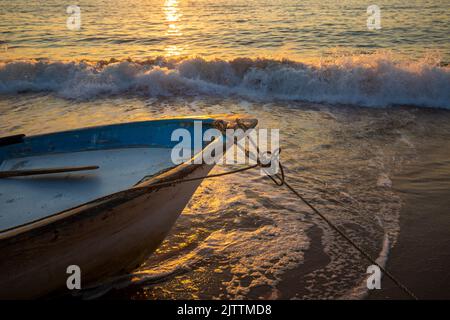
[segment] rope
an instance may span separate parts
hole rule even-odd
[[[353,247],[369,261],[374,265],[378,266],[383,273],[387,276],[402,290],[409,296],[414,300],[418,300],[417,296],[397,279],[397,278],[384,267],[374,260],[369,253],[368,253],[356,243],[343,231],[331,221],[323,214],[310,203],[310,202],[288,183],[285,180],[285,176],[283,167],[279,161],[279,167],[281,175],[277,174],[273,175],[278,178],[280,182],[277,182],[273,176],[266,172],[266,174],[275,184],[279,186],[284,185],[295,195],[302,201],[316,214],[323,220],[327,223],[329,227],[335,231],[341,236]]]
[[[271,161],[278,156],[281,150],[279,149],[273,154],[269,150],[266,154],[271,156],[269,164],[262,164],[257,156],[256,164],[233,170],[216,174],[211,174],[193,178],[183,179],[177,179],[154,184],[144,187],[144,188],[167,185],[171,184],[195,181],[219,177],[233,174],[250,170],[255,168],[260,167],[265,171],[267,177],[268,177],[278,186],[285,186],[302,201],[316,214],[327,223],[327,225],[341,236],[354,248],[363,256],[374,265],[378,266],[383,273],[387,276],[403,291],[414,300],[418,300],[417,296],[404,285],[392,274],[384,267],[377,262],[362,248],[357,244],[343,231],[338,227],[317,209],[285,180],[284,168],[278,160],[278,163],[280,174],[270,174],[264,169],[270,166]],[[257,147],[258,155],[260,150]]]
[[[327,223],[329,227],[330,227],[334,230],[340,235],[353,247],[359,252],[368,260],[373,264],[379,267],[381,271],[385,274],[402,290],[409,296],[415,300],[419,300],[413,292],[412,292],[395,277],[387,269],[382,266],[374,259],[363,249],[358,245],[339,228],[335,225],[327,218],[321,213],[308,201],[300,194],[288,183],[285,180],[284,184],[287,188],[306,204],[315,213]]]
[[[256,164],[252,165],[234,170],[223,172],[222,173],[206,175],[193,178],[181,179],[176,179],[152,184],[148,186],[138,187],[136,188],[138,189],[142,188],[145,189],[152,188],[150,187],[164,186],[172,184],[202,180],[206,179],[219,177],[233,174],[253,169],[260,166],[259,162]]]

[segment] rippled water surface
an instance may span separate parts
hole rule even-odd
[[[0,40],[7,44],[8,50],[1,53],[6,58],[36,58],[41,57],[68,60],[84,58],[92,60],[115,58],[120,59],[130,57],[134,59],[157,56],[197,55],[222,58],[267,56],[280,56],[292,59],[298,57],[316,57],[337,47],[367,52],[379,49],[392,49],[409,55],[418,56],[429,50],[438,50],[448,63],[449,58],[450,4],[447,0],[421,1],[384,0],[375,2],[381,9],[381,30],[371,31],[367,29],[367,7],[375,3],[358,0],[326,1],[308,0],[304,1],[288,0],[273,1],[263,0],[131,0],[127,1],[111,0],[82,0],[76,2],[81,10],[81,31],[69,31],[65,24],[69,15],[66,11],[67,3],[56,0],[30,2],[25,0],[10,1],[2,0],[0,6],[2,18],[0,22]]]
[[[226,113],[247,113],[259,119],[259,128],[280,128],[282,160],[287,169],[287,180],[334,222],[383,264],[402,231],[400,213],[405,204],[393,184],[393,177],[406,166],[426,157],[433,160],[417,170],[424,174],[430,169],[447,175],[448,156],[437,148],[422,148],[429,145],[449,148],[450,132],[449,5],[449,1],[378,1],[382,14],[382,30],[367,31],[367,3],[363,1],[242,1],[186,1],[180,0],[80,1],[82,30],[73,31],[66,29],[66,4],[56,0],[36,2],[0,0],[0,46],[0,136],[23,133],[28,135],[93,125],[169,116]],[[255,171],[203,182],[163,244],[140,269],[125,279],[87,293],[88,297],[106,296],[116,298],[360,298],[366,293],[361,287],[368,264],[304,205],[283,188],[277,187]],[[422,188],[433,190],[438,178],[424,179]],[[213,173],[232,169],[217,165]]]

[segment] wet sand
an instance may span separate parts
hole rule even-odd
[[[439,138],[434,144],[424,143],[420,148],[420,156],[418,160],[405,167],[393,180],[393,187],[401,196],[403,203],[400,216],[400,231],[398,242],[391,250],[386,267],[414,293],[420,299],[450,299],[450,174],[450,142]],[[398,289],[390,279],[382,278],[382,289],[370,292],[369,299],[408,299],[404,292]]]
[[[306,287],[308,286],[308,281],[307,277],[319,268],[324,268],[330,262],[330,258],[324,251],[321,243],[321,239],[323,235],[321,228],[317,226],[313,226],[307,232],[308,236],[311,240],[310,247],[304,252],[304,263],[293,269],[289,270],[284,274],[283,279],[277,286],[282,294],[277,298],[284,299],[303,299],[307,293]]]
[[[450,188],[450,112],[436,109],[414,108],[364,108],[276,102],[269,104],[230,99],[183,99],[151,100],[132,98],[116,98],[79,102],[73,102],[51,96],[30,95],[1,100],[0,107],[8,121],[0,131],[11,134],[25,132],[30,134],[63,129],[122,121],[132,121],[161,115],[219,113],[223,111],[254,114],[259,118],[261,128],[280,128],[282,132],[283,160],[290,183],[319,209],[375,258],[381,253],[384,235],[388,234],[392,245],[387,267],[420,298],[449,298],[450,281],[446,273],[450,262],[450,225],[448,192]],[[108,299],[338,299],[361,284],[368,264],[341,238],[329,228],[300,201],[284,189],[275,187],[256,173],[243,173],[239,175],[206,180],[195,195],[158,251],[150,257],[138,272],[102,297]],[[370,299],[407,298],[386,279],[380,292],[371,293]],[[359,292],[347,296],[354,299],[360,298]],[[23,106],[24,97],[28,98],[30,107]],[[217,168],[219,173],[229,168]]]

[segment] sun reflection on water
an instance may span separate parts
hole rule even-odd
[[[171,39],[175,40],[179,37],[183,35],[182,31],[181,20],[182,14],[178,6],[179,2],[178,0],[166,0],[163,8],[167,25],[166,35],[170,37]],[[185,51],[184,47],[177,44],[169,44],[164,49],[166,56],[174,56],[181,55]]]

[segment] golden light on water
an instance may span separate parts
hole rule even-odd
[[[320,1],[309,2],[307,6],[293,0],[284,0],[273,4],[269,10],[265,3],[248,1],[166,0],[123,0],[113,11],[103,5],[104,1],[94,1],[88,6],[84,2],[80,4],[80,30],[72,30],[66,26],[68,19],[73,19],[64,6],[35,6],[33,15],[27,10],[16,10],[22,6],[27,7],[27,0],[4,1],[0,6],[5,13],[0,22],[0,61],[43,58],[53,60],[76,61],[85,59],[91,61],[114,59],[121,60],[129,58],[138,60],[158,56],[199,56],[209,59],[230,59],[243,57],[254,58],[258,57],[295,60],[308,63],[309,59],[330,55],[329,51],[335,48],[341,51],[355,51],[355,54],[373,52],[377,49],[392,49],[401,53],[420,57],[431,50],[442,52],[443,60],[449,60],[446,26],[435,21],[448,21],[448,13],[437,13],[425,4],[417,4],[417,10],[405,11],[401,15],[385,10],[382,15],[382,29],[376,31],[368,30],[366,25],[367,15],[364,6],[351,4],[349,10],[343,10],[339,2],[328,4],[326,11]],[[436,41],[428,40],[428,31],[436,35]],[[428,14],[416,14],[425,10]],[[420,24],[413,23],[420,20]]]
[[[178,6],[179,2],[178,0],[166,0],[163,8],[167,25],[166,35],[175,40],[178,37],[182,36],[183,34],[181,30],[181,21],[182,14]],[[165,46],[164,51],[166,56],[173,56],[180,55],[186,50],[182,46],[175,44]]]
[[[184,51],[184,48],[180,47],[182,46],[174,45],[168,45],[170,46],[166,46],[164,50],[166,56],[170,57],[171,56],[177,56],[181,55]]]
[[[178,4],[178,0],[166,0],[164,6],[164,10],[167,22],[174,22],[179,21],[182,15],[179,11]]]

